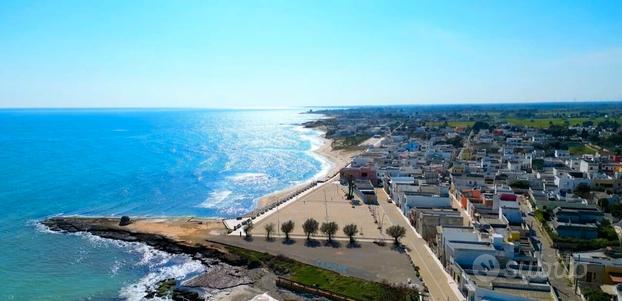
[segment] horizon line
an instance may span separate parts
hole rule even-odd
[[[0,110],[61,110],[65,109],[86,110],[91,110],[138,109],[142,110],[147,109],[169,109],[173,110],[196,109],[229,110],[283,110],[301,108],[348,108],[371,107],[428,106],[461,105],[522,105],[545,104],[572,104],[595,103],[611,103],[622,102],[622,99],[616,99],[614,100],[556,100],[530,101],[518,102],[514,101],[506,102],[491,102],[487,101],[463,102],[422,103],[382,104],[340,105],[311,105],[289,106],[231,106],[227,107],[209,106],[91,106],[40,106],[42,107],[32,106],[23,107],[15,106],[0,106]]]

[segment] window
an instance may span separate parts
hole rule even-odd
[[[363,177],[367,177],[367,172],[364,172],[360,175]]]

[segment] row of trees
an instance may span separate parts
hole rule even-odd
[[[331,242],[334,236],[340,228],[337,223],[332,221],[328,222],[324,222],[320,225],[318,221],[312,218],[308,218],[302,225],[303,231],[307,237],[307,241],[311,241],[311,235],[315,235],[319,231],[328,237],[328,241]],[[399,239],[405,235],[406,231],[404,227],[398,225],[394,225],[386,228],[386,233],[395,239],[395,245],[399,244]],[[349,237],[351,243],[355,242],[355,236],[360,232],[356,224],[348,224],[341,229],[345,235]],[[295,224],[291,219],[281,224],[281,231],[286,235],[286,241],[289,241],[289,234],[293,231]],[[266,239],[270,240],[271,239],[270,235],[275,231],[275,223],[269,223],[263,226],[266,233]],[[249,237],[254,224],[250,223],[244,228],[247,238]]]

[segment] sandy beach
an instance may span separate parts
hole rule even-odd
[[[359,150],[334,150],[331,145],[333,140],[329,139],[326,139],[323,134],[320,138],[322,142],[321,146],[313,150],[313,152],[329,162],[330,166],[324,173],[312,179],[276,192],[261,197],[257,202],[257,208],[262,208],[281,199],[290,194],[294,191],[306,185],[312,181],[320,179],[324,179],[329,176],[331,176],[339,172],[339,170],[350,163],[352,157],[362,152]]]

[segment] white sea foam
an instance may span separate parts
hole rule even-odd
[[[37,220],[31,220],[27,223],[30,225],[34,226],[37,232],[51,234],[61,234],[61,232],[49,230],[51,229],[47,226],[42,224]]]
[[[188,279],[206,270],[206,268],[200,261],[191,259],[188,255],[176,255],[167,253],[156,249],[142,243],[134,242],[127,242],[104,238],[85,232],[79,232],[77,233],[65,233],[67,234],[81,237],[89,242],[92,247],[116,247],[126,251],[131,254],[136,254],[141,257],[134,265],[146,267],[149,272],[135,283],[127,285],[121,289],[119,293],[121,297],[129,301],[143,300],[149,291],[155,288],[156,284],[163,280],[173,278],[180,280]],[[44,233],[62,233],[53,231],[46,226],[38,222],[33,222],[37,231]],[[116,261],[111,267],[111,277],[115,276],[125,263],[121,261]],[[78,263],[84,259],[89,254],[84,254],[76,259]],[[155,299],[153,300],[165,300],[167,299]]]
[[[306,153],[317,161],[321,164],[320,170],[310,179],[313,180],[320,179],[327,176],[333,166],[333,163],[325,157],[321,155],[316,152],[324,143],[323,137],[321,137],[321,131],[314,129],[306,128],[299,126],[294,128],[294,131],[301,133],[301,138],[310,142],[311,147]]]
[[[268,174],[264,173],[239,173],[235,175],[226,178],[237,184],[250,185],[256,185],[265,184],[271,180],[271,178]]]
[[[221,208],[220,207],[219,212],[227,216],[238,216],[238,215],[247,213],[249,211],[248,208],[240,207],[229,207],[227,208]]]
[[[121,297],[129,301],[134,301],[143,300],[149,291],[154,289],[157,283],[163,280],[174,278],[180,280],[187,279],[204,271],[206,268],[200,261],[191,259],[188,255],[176,255],[167,253],[156,249],[142,243],[134,242],[127,242],[103,238],[84,232],[68,233],[71,235],[79,236],[87,240],[94,247],[114,246],[126,251],[131,254],[137,254],[142,257],[134,265],[147,267],[149,271],[145,276],[139,279],[136,283],[130,284],[122,288],[119,293]],[[111,266],[111,276],[116,275],[119,269],[123,267],[123,262],[117,261]],[[46,233],[59,233],[50,230],[45,226],[37,222],[37,230]],[[167,300],[165,299],[153,299],[156,300]]]
[[[264,173],[239,173],[235,175],[227,178],[229,178],[235,181],[244,181],[250,179],[261,178],[268,177],[268,175]]]
[[[124,265],[124,264],[122,261],[116,260],[111,267],[110,271],[111,273],[111,277],[116,276],[118,272]]]
[[[197,167],[193,172],[193,174],[196,178],[198,181],[202,181],[204,177],[203,175],[210,170],[211,167],[217,159],[217,156],[211,155],[206,157],[206,159],[199,163]]]
[[[227,197],[229,197],[232,193],[232,191],[228,190],[219,190],[210,193],[208,198],[202,203],[198,206],[204,208],[218,208],[222,203],[226,201]]]
[[[181,263],[168,266],[157,266],[151,269],[153,270],[143,277],[137,282],[124,287],[120,290],[120,296],[129,301],[134,301],[143,300],[149,290],[153,290],[158,282],[168,279],[173,278],[180,280],[188,278],[188,275],[197,274],[204,271],[205,267],[198,261],[194,260],[188,260]]]

